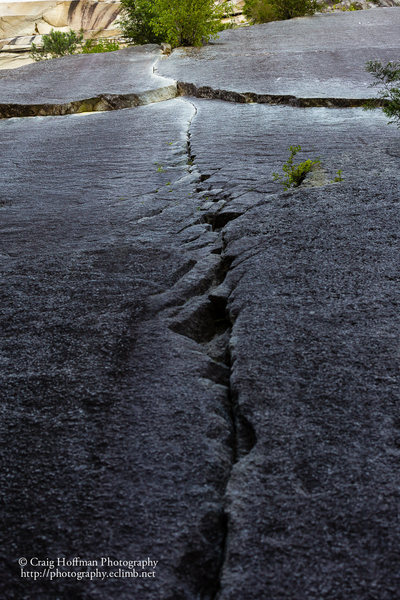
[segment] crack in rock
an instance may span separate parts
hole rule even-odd
[[[259,94],[252,92],[238,92],[231,90],[215,89],[208,86],[196,86],[195,84],[179,81],[177,83],[178,94],[182,96],[191,96],[197,98],[215,100],[222,100],[228,102],[247,104],[252,103],[276,105],[284,105],[301,108],[325,107],[326,108],[352,108],[364,106],[366,99],[362,98],[320,97],[298,97],[294,95],[268,94]],[[383,106],[384,102],[380,99],[376,99],[376,106]]]
[[[209,212],[202,216],[203,236],[210,230],[205,227],[211,224],[214,231],[218,233],[218,244],[211,242],[204,247],[202,257],[195,264],[191,263],[171,290],[151,297],[150,303],[152,310],[161,313],[171,331],[194,340],[199,346],[200,352],[209,358],[203,377],[219,387],[221,391],[219,403],[223,404],[218,409],[224,412],[228,426],[226,443],[230,451],[230,468],[221,484],[223,500],[230,480],[233,466],[250,452],[257,441],[254,428],[240,409],[237,390],[232,386],[232,371],[231,338],[233,321],[228,304],[231,290],[226,280],[234,258],[225,254],[226,244],[223,238],[222,229],[228,222],[240,216],[242,212],[233,211],[224,214],[220,221],[218,214]],[[222,503],[219,515],[214,514],[207,527],[207,535],[216,535],[216,543],[219,548],[219,563],[206,571],[208,576],[197,582],[199,597],[214,600],[219,596],[221,589],[221,578],[226,559],[230,528],[229,517]],[[222,189],[214,190],[205,183],[210,175],[199,173],[196,163],[196,157],[193,152],[191,126],[197,114],[197,107],[193,105],[194,112],[188,123],[186,151],[189,171],[197,176],[193,183],[196,194],[204,201],[209,196],[213,198],[213,205],[218,209],[230,199],[230,194]],[[200,553],[200,549],[191,548],[183,558],[180,567],[185,571],[193,572],[193,565],[206,565],[208,559]]]
[[[291,95],[259,94],[251,92],[238,92],[230,90],[215,89],[208,86],[196,86],[195,84],[178,81],[166,86],[138,93],[126,94],[101,94],[97,96],[63,103],[32,104],[28,103],[0,103],[0,118],[30,117],[45,116],[58,116],[84,113],[109,111],[126,109],[169,100],[181,97],[189,97],[245,104],[253,103],[275,105],[284,105],[301,108],[323,107],[328,108],[348,108],[363,107],[366,99],[360,98],[326,98],[322,97],[304,98]],[[380,99],[375,99],[376,108],[384,106],[386,101]],[[189,158],[192,162],[195,157],[190,155],[190,137],[188,140]],[[152,73],[156,73],[155,66]]]
[[[8,103],[0,104],[0,118],[28,117],[47,116],[58,116],[76,114],[87,112],[98,112],[111,111],[137,107],[153,103],[160,102],[176,98],[179,94],[178,93],[176,84],[163,87],[138,93],[128,94],[101,94],[98,96],[59,104],[59,103],[36,104]]]

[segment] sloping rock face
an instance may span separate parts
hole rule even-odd
[[[154,44],[145,46],[128,48],[115,53],[88,55],[78,55],[42,62],[13,71],[3,71],[0,75],[1,86],[0,99],[0,116],[4,117],[55,114],[122,108],[176,97],[178,93],[176,81],[154,74],[153,69],[160,55],[160,48]]]
[[[233,30],[224,31],[216,42],[200,49],[178,49],[168,61],[162,63],[160,73],[183,82],[189,82],[198,88],[202,87],[244,93],[249,92],[258,94],[291,95],[301,98],[365,98],[374,93],[369,89],[370,81],[365,73],[365,62],[369,59],[378,59],[386,62],[398,56],[399,42],[393,30],[400,27],[400,11],[396,9],[373,9],[366,11],[317,15],[310,18],[301,18]]]
[[[2,117],[0,128],[1,371],[3,527],[1,531],[0,597],[20,598],[103,600],[258,600],[269,598],[288,600],[393,600],[399,588],[400,504],[398,345],[400,330],[398,259],[400,222],[399,133],[379,111],[366,112],[353,104],[372,95],[363,69],[348,75],[355,66],[350,50],[364,49],[364,60],[398,58],[398,9],[378,9],[367,13],[334,15],[271,25],[222,34],[217,46],[165,58],[156,47],[130,49],[107,55],[76,56],[1,73],[0,91]],[[287,160],[289,146],[300,144],[300,160],[319,157],[321,164],[299,187],[285,192],[273,176]],[[336,93],[332,95],[332,78],[316,66],[298,76],[299,52],[307,62],[316,50],[320,39],[320,61],[338,60]],[[290,35],[292,51],[269,43]],[[63,70],[69,85],[49,84]],[[268,73],[279,73],[278,60],[282,61],[282,83]],[[343,181],[332,182],[340,169]]]

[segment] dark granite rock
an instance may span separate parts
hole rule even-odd
[[[300,120],[297,109],[255,106],[231,106],[202,101],[192,128],[193,148],[201,172],[217,172],[205,182],[223,187],[226,179],[232,196],[217,213],[216,224],[221,213],[230,219],[223,229],[224,254],[231,264],[224,286],[233,325],[230,340],[232,366],[231,390],[238,433],[242,419],[255,431],[234,466],[228,487],[228,533],[220,593],[221,600],[272,598],[299,599],[393,598],[400,583],[397,565],[400,533],[396,517],[399,505],[399,380],[397,352],[400,331],[398,262],[399,236],[399,139],[397,130],[386,126],[383,117],[355,109],[343,111],[316,109],[304,110]],[[342,167],[344,182],[281,192],[270,174],[286,161],[288,145],[298,143],[307,149],[303,158],[319,156],[327,172]],[[210,147],[209,130],[216,131],[216,122],[220,125]],[[253,190],[240,193],[244,181]]]
[[[208,224],[200,224],[193,194],[195,183],[179,183],[188,178],[186,126],[194,111],[191,104],[180,100],[137,109],[97,115],[8,121],[1,124],[2,164],[1,252],[2,298],[1,306],[2,354],[1,396],[3,413],[2,490],[3,499],[2,558],[2,598],[40,597],[121,598],[184,598],[213,592],[218,577],[222,536],[222,499],[231,464],[230,419],[222,377],[201,344],[171,330],[160,299],[155,310],[150,301],[183,284],[186,294],[196,295],[197,279],[189,279],[192,269],[209,271],[209,282],[218,277],[216,264],[208,259],[210,250],[217,237]],[[19,578],[18,557],[99,559],[105,555],[117,560],[159,560],[155,579],[109,579],[77,582],[63,579],[34,581]],[[178,299],[168,310],[177,310]]]
[[[321,51],[338,60],[337,101],[364,97],[368,76],[352,72],[369,42],[382,58],[394,58],[397,9],[296,20],[222,34],[219,45],[193,52],[187,61],[177,52],[163,62],[173,76],[190,66],[194,84],[206,86],[212,99],[215,85],[230,80],[230,102],[182,99],[101,114],[4,120],[0,122],[1,343],[2,511],[0,596],[8,599],[239,600],[393,600],[399,588],[399,393],[398,389],[399,283],[399,135],[382,114],[354,108],[299,108],[250,104],[242,91],[258,92],[258,68],[276,47],[283,73]],[[52,97],[47,94],[55,67],[36,65],[2,77],[7,103],[72,102],[91,94],[148,94],[157,49],[123,51],[122,71],[114,72],[115,57],[74,57],[53,63],[71,68],[75,76]],[[108,556],[112,561],[158,561],[152,577],[49,578],[55,569],[25,567],[43,574],[36,579],[21,577],[18,558],[99,560]],[[273,176],[288,159],[290,144],[303,147],[296,159],[320,158],[321,164],[296,190],[284,192]],[[305,69],[288,87],[294,95],[315,93],[327,94],[333,81],[318,79],[325,71],[316,60],[308,76]],[[232,46],[240,55],[232,72]],[[331,183],[340,168],[344,181]],[[288,38],[293,39],[293,52],[286,52]]]

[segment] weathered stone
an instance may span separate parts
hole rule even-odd
[[[0,56],[0,70],[5,70],[18,68],[22,66],[25,66],[34,62],[27,53],[19,54],[21,53],[7,52],[2,52]]]
[[[65,1],[53,0],[34,0],[27,2],[0,2],[0,39],[24,35],[33,35],[39,33],[48,33],[47,29],[70,28],[76,30],[94,31],[103,35],[105,31],[111,29],[115,30],[115,23],[120,11],[120,3],[110,0],[100,0],[96,1],[88,0],[69,0]]]
[[[162,43],[161,45],[161,49],[163,54],[167,55],[171,54],[172,50],[172,49],[171,45],[166,43]]]
[[[365,61],[377,59],[387,61],[397,59],[400,47],[398,32],[400,25],[400,11],[396,8],[353,12],[316,15],[311,18],[301,18],[251,27],[223,31],[216,42],[199,49],[178,49],[159,68],[160,73],[179,81],[202,87],[239,93],[251,92],[258,94],[291,95],[302,98],[364,99],[376,93],[369,87],[370,77],[365,71]]]
[[[265,105],[276,97],[264,83],[257,89],[255,71],[234,75],[231,88],[216,85],[216,75],[232,63],[232,40],[249,47],[240,68],[271,50],[264,28],[235,33],[225,54],[193,53],[185,68],[199,60],[186,89],[156,74],[160,48],[150,47],[106,55],[66,58],[0,75],[0,100],[21,116],[21,110],[114,110],[103,114],[2,120],[0,124],[0,192],[2,301],[0,305],[3,466],[0,472],[3,514],[0,596],[11,600],[30,597],[51,598],[170,600],[259,600],[265,598],[321,600],[394,600],[400,585],[397,555],[400,539],[398,514],[400,475],[398,462],[399,410],[397,343],[400,328],[398,262],[400,177],[398,132],[379,111],[330,107],[329,80],[320,80],[325,108]],[[293,46],[306,60],[318,44],[333,54],[337,43],[341,77],[333,102],[344,105],[360,99],[346,70],[358,43],[365,51],[367,35],[384,60],[384,40],[395,39],[397,13],[385,8],[359,30],[346,14],[321,17],[271,25],[282,67],[298,64],[277,35],[296,31]],[[30,579],[21,577],[18,557],[79,557],[87,559],[157,560],[156,578]],[[273,177],[288,159],[290,144],[303,147],[295,160],[321,159],[320,176],[287,193]],[[315,69],[305,81],[296,80],[281,102],[314,104]],[[127,103],[154,102],[178,90],[204,95],[204,99],[184,98],[123,111]],[[162,70],[181,64],[174,54],[158,63]],[[327,24],[344,23],[345,33],[330,34]],[[356,77],[359,92],[370,81]],[[340,168],[344,181],[330,184]],[[357,32],[358,41],[345,42],[351,32]],[[207,78],[202,62],[213,67]]]
[[[57,106],[70,103],[95,99],[101,100],[106,95],[121,96],[121,101],[127,100],[126,106],[133,106],[129,103],[132,97],[140,98],[144,95],[153,94],[152,100],[172,98],[177,94],[175,83],[171,80],[153,73],[153,66],[160,55],[159,46],[150,45],[130,48],[111,53],[78,55],[40,62],[14,71],[4,71],[0,75],[0,115],[3,110],[3,116],[10,116],[4,113],[4,105],[14,104],[16,112],[11,116],[17,116],[21,106],[51,105],[55,107],[55,113],[50,108],[48,114],[58,114]],[[116,104],[117,108],[122,108],[121,104]],[[135,104],[145,103],[139,100]]]
[[[35,596],[45,598],[52,595],[90,597],[195,598],[200,588],[206,597],[216,592],[222,540],[222,496],[229,473],[232,450],[229,445],[230,420],[226,388],[219,383],[224,365],[218,366],[197,341],[173,332],[161,301],[157,312],[149,308],[149,300],[177,287],[194,296],[204,291],[190,271],[208,272],[207,281],[218,280],[218,254],[209,262],[210,225],[199,225],[193,184],[180,183],[187,173],[187,125],[194,111],[190,103],[180,100],[137,109],[89,116],[10,120],[1,122],[1,267],[3,280],[1,309],[2,351],[1,402],[7,414],[2,435],[5,445],[2,479],[3,506],[2,551],[8,562],[0,583],[2,597],[22,597],[32,590],[32,581],[21,578],[16,560],[20,556],[110,557],[121,560],[157,559],[156,579],[110,579],[103,581],[44,580],[35,582]],[[196,249],[182,230],[196,225],[200,243]]]

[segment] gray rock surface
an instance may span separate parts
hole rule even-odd
[[[25,104],[41,104],[66,103],[107,94],[138,94],[173,84],[173,81],[161,77],[153,73],[153,66],[160,54],[160,48],[156,45],[127,48],[116,52],[98,54],[78,55],[40,62],[13,70],[5,70],[0,73],[0,104],[14,103]]]
[[[224,383],[226,376],[196,342],[171,331],[162,312],[164,292],[186,284],[185,293],[218,280],[219,257],[209,253],[217,237],[206,223],[200,226],[187,162],[186,129],[194,109],[189,102],[175,101],[133,110],[81,117],[11,120],[1,124],[2,166],[1,270],[3,282],[1,311],[2,355],[3,459],[3,558],[12,569],[12,579],[4,577],[2,598],[31,598],[32,581],[19,579],[16,559],[20,556],[110,557],[123,560],[158,559],[157,581],[124,579],[76,583],[63,580],[35,582],[35,597],[48,598],[76,593],[82,598],[194,597],[198,589],[213,592],[220,559],[222,496],[230,469],[231,451],[228,442],[230,427]],[[168,310],[177,311],[178,294]]]
[[[9,119],[0,121],[0,261],[2,282],[0,359],[2,516],[0,596],[9,599],[234,600],[393,600],[399,588],[399,377],[397,360],[399,328],[399,135],[381,113],[352,108],[300,108],[181,98],[126,110],[85,115]],[[47,90],[55,67],[36,65],[19,70],[13,97],[10,73],[4,76],[7,103],[72,102],[91,95],[148,92],[158,48],[96,56],[96,74],[84,60],[81,74],[74,57],[53,63],[73,70],[69,83],[52,95]],[[156,560],[155,577],[120,577],[77,581],[40,568],[25,567],[43,574],[36,580],[20,576],[19,557],[127,561]],[[323,35],[319,23],[349,23],[350,13],[277,24],[287,36],[299,25],[296,52],[315,51],[318,35],[328,53],[334,51],[334,35]],[[221,45],[221,55],[206,47],[186,64],[177,53],[157,64],[163,74],[183,64],[214,65],[207,78],[193,67],[191,83],[213,87],[228,60]],[[303,147],[296,159],[320,158],[321,164],[296,190],[285,192],[272,176],[287,161],[290,144]],[[369,24],[369,37],[384,59],[384,42],[395,38],[397,9],[383,9]],[[259,27],[222,34],[247,40],[250,61],[271,51]],[[254,70],[232,76],[232,92],[256,91]],[[347,61],[337,98],[353,98]],[[301,93],[315,85],[315,76],[304,77],[289,93]],[[336,38],[341,51],[352,29]],[[282,63],[293,60],[281,42]],[[115,56],[124,57],[114,76]],[[344,181],[331,183],[340,168]],[[201,58],[214,52],[213,62]]]
[[[374,94],[369,87],[370,79],[364,68],[366,60],[378,59],[384,61],[394,60],[399,54],[400,9],[396,8],[317,15],[310,18],[300,18],[233,30],[225,30],[216,42],[200,49],[180,49],[174,52],[170,59],[159,66],[159,73],[178,80],[212,88],[239,92],[251,92],[261,94],[289,94],[300,97],[367,98]]]
[[[224,285],[229,297],[229,313],[233,324],[230,342],[232,361],[231,392],[236,401],[236,411],[255,428],[248,452],[235,463],[228,487],[229,532],[219,598],[224,600],[269,598],[394,599],[400,582],[397,565],[400,530],[396,516],[399,504],[399,376],[397,360],[399,332],[399,176],[400,143],[397,129],[387,128],[383,118],[356,110],[308,109],[299,120],[297,109],[256,106],[230,106],[202,101],[192,129],[193,149],[201,171],[215,173],[206,183],[228,189],[231,197],[222,210],[229,216],[244,213],[223,228],[225,255],[232,263]],[[275,194],[271,174],[285,158],[289,144],[301,143],[306,157],[320,156],[328,180],[337,168],[343,168],[344,182]],[[211,144],[208,131],[216,131],[218,126]],[[239,159],[241,144],[247,147]]]

